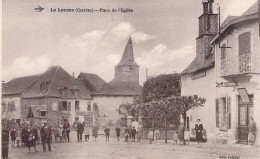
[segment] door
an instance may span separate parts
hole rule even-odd
[[[238,119],[238,125],[239,123],[238,130],[238,142],[240,143],[247,144],[248,142],[248,130],[249,118],[252,117],[253,117],[253,96],[249,96],[250,98],[250,103],[246,104],[243,104],[240,97],[239,98],[239,102]]]

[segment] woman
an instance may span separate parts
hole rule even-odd
[[[251,116],[250,119],[248,129],[248,140],[249,144],[253,145],[255,140],[255,136],[256,128],[254,120]]]
[[[35,150],[35,152],[38,152],[36,149],[37,131],[35,134],[35,130],[34,132],[29,125],[28,128],[27,128],[25,136],[26,136],[26,146],[28,147],[29,151],[30,154],[30,147],[31,147],[33,146]]]
[[[184,145],[183,139],[184,141],[184,127],[183,123],[181,123],[178,129],[178,137],[181,143],[182,141],[183,143]]]
[[[195,126],[196,135],[196,139],[198,143],[198,147],[200,148],[200,146],[201,148],[200,143],[203,139],[202,130],[203,132],[203,126],[200,122],[200,119],[197,119],[197,124]]]

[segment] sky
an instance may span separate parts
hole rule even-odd
[[[115,65],[119,63],[128,40],[131,34],[133,41],[133,46],[135,59],[140,68],[140,84],[142,85],[146,78],[145,70],[147,67],[149,76],[161,74],[166,74],[183,71],[189,65],[196,55],[195,48],[196,43],[195,39],[198,35],[198,18],[202,13],[202,0],[134,0],[129,1],[117,0],[25,0],[2,0],[3,9],[2,48],[2,80],[7,81],[11,80],[12,78],[42,73],[51,66],[55,65],[59,65],[65,69],[70,74],[74,73],[76,78],[80,72],[94,73],[97,74],[107,82],[111,81],[114,77]],[[217,13],[217,3],[221,8],[221,22],[229,15],[240,15],[258,0],[215,0],[214,5],[214,12]],[[112,10],[114,8],[127,8],[133,10],[133,12],[124,13],[120,12],[57,12],[51,12],[51,8],[56,9],[61,8],[65,9],[88,8],[100,9],[101,8]],[[33,9],[39,5],[45,9],[41,12],[37,12]]]

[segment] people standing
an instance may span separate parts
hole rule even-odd
[[[125,142],[129,142],[129,131],[130,131],[128,127],[125,129]]]
[[[63,138],[63,132],[62,127],[59,127],[58,130],[58,136],[59,142],[62,142],[63,141],[62,136]]]
[[[178,132],[176,130],[173,132],[173,136],[174,146],[176,144],[177,146],[178,136]]]
[[[12,147],[16,146],[15,145],[16,137],[16,129],[14,128],[13,127],[10,133],[12,143]]]
[[[134,126],[131,131],[132,137],[132,142],[135,142],[136,130]]]
[[[21,134],[21,129],[18,128],[17,132],[16,130],[16,139],[17,147],[20,147],[21,139],[22,132]]]
[[[89,139],[89,128],[86,126],[84,130],[85,140],[86,141],[90,140]]]
[[[92,130],[92,134],[95,140],[95,142],[98,136],[98,127],[96,126],[94,126]]]
[[[156,128],[155,133],[155,138],[157,142],[158,145],[159,143],[160,132],[159,129]]]
[[[183,143],[184,145],[184,140],[183,142],[184,138],[184,127],[183,123],[181,123],[178,129],[178,137],[181,143],[182,141]]]
[[[250,145],[253,145],[255,140],[256,126],[255,122],[254,121],[253,117],[250,117],[250,119],[248,127],[248,141]]]
[[[24,124],[23,128],[22,129],[22,139],[21,137],[22,141],[22,144],[23,146],[26,145],[26,134],[27,128],[27,124]]]
[[[69,143],[70,141],[70,136],[69,138],[70,130],[70,124],[66,121],[64,125],[63,126],[64,131],[65,129],[66,136],[68,140]]]
[[[200,148],[201,147],[200,143],[203,139],[203,134],[202,133],[203,129],[203,125],[201,124],[200,119],[197,119],[197,124],[195,126],[196,135],[196,139],[198,143],[198,147]]]
[[[138,125],[137,132],[137,141],[141,143],[142,143],[143,131],[143,127],[141,123]]]
[[[152,144],[153,134],[153,132],[151,128],[148,133],[148,136],[149,144]]]
[[[45,122],[43,127],[41,129],[41,133],[43,148],[44,153],[46,150],[46,145],[44,144],[48,144],[48,150],[51,151],[52,151],[51,148],[51,129],[47,124],[47,122]]]
[[[110,128],[108,127],[106,127],[104,131],[106,136],[106,142],[109,142]]]
[[[184,133],[184,140],[185,144],[188,144],[189,146],[190,137],[190,133],[188,129],[187,127]]]
[[[120,139],[120,134],[121,130],[119,126],[119,124],[116,129],[117,140],[119,141]]]
[[[77,136],[78,142],[82,142],[82,134],[84,130],[84,125],[80,122],[78,122],[77,129]]]
[[[28,148],[30,154],[30,147],[31,147],[33,146],[35,150],[35,152],[38,152],[36,149],[37,131],[35,134],[35,132],[31,127],[30,125],[29,125],[26,131],[26,136],[25,134],[26,138],[26,145]]]
[[[37,127],[37,134],[38,138],[37,143],[40,144],[41,144],[41,136],[40,127]]]

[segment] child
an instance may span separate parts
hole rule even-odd
[[[152,144],[153,134],[153,132],[151,128],[150,131],[148,133],[149,144]]]
[[[89,139],[89,128],[86,126],[84,130],[85,137],[85,141],[88,141]]]
[[[176,144],[177,145],[178,138],[178,134],[177,131],[174,131],[173,135],[174,145]]]
[[[58,143],[58,139],[59,131],[57,126],[55,126],[54,129],[54,140],[57,144]]]
[[[127,127],[125,130],[125,142],[128,142],[129,135],[129,131],[130,131]]]
[[[189,131],[187,127],[184,133],[184,143],[189,145],[190,136],[190,132]]]
[[[62,127],[59,127],[58,130],[58,134],[59,142],[62,142],[62,134],[63,130],[62,132]]]
[[[21,137],[21,129],[18,129],[16,132],[16,137],[17,147],[20,147]]]
[[[37,128],[37,133],[38,137],[37,142],[39,144],[41,144],[41,136],[40,127]]]
[[[159,139],[160,133],[158,129],[156,128],[155,132],[155,136],[157,143],[158,145],[159,143]]]
[[[10,134],[12,142],[12,147],[16,146],[15,145],[16,135],[16,130],[17,129],[13,128]]]

